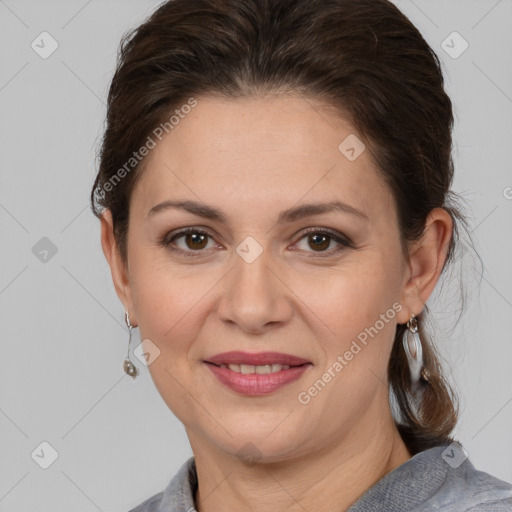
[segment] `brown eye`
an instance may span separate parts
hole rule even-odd
[[[335,255],[344,250],[351,247],[351,243],[340,234],[323,229],[312,229],[304,234],[297,244],[299,249],[303,250],[310,253],[318,253],[322,256],[330,256]],[[302,240],[308,240],[301,248],[300,246]],[[329,249],[332,243],[335,243],[334,248]]]
[[[166,237],[159,244],[171,251],[184,254],[184,255],[199,256],[205,252],[204,249],[207,249],[208,241],[213,238],[209,233],[195,228],[187,228]],[[182,239],[184,240],[180,247],[178,242]]]

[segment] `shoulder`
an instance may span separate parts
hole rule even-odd
[[[159,512],[161,501],[164,493],[163,491],[147,499],[143,502],[134,508],[128,512]]]
[[[483,471],[477,470],[467,457],[458,467],[447,466],[443,484],[434,495],[430,501],[433,506],[438,506],[444,510],[462,510],[470,512],[481,512],[505,510],[512,510],[512,484],[504,481]]]
[[[426,492],[425,499],[418,511],[442,510],[448,512],[464,511],[469,512],[495,512],[506,506],[506,510],[512,510],[512,484],[499,479],[487,473],[476,469],[461,446],[456,443],[450,445],[436,447],[416,455],[417,463],[425,464],[424,471],[417,473],[416,477],[429,475],[434,485],[422,484]]]
[[[128,512],[178,512],[194,510],[194,498],[197,487],[197,477],[194,457],[190,457],[180,468],[163,491],[152,496]]]
[[[436,446],[416,454],[410,459],[386,475],[363,494],[359,500],[350,508],[350,512],[390,512],[403,511],[426,512],[436,511],[451,512],[483,512],[512,511],[512,484],[508,483],[475,468],[460,445],[453,443],[449,445]]]

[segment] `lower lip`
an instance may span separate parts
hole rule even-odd
[[[254,396],[265,395],[271,393],[300,378],[305,371],[312,365],[309,363],[273,373],[265,374],[244,374],[233,371],[228,368],[223,368],[210,363],[205,363],[212,372],[219,380],[222,383],[234,391],[247,395]]]

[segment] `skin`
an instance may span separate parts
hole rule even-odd
[[[196,461],[199,483],[195,506],[199,512],[230,510],[344,511],[378,480],[411,457],[394,424],[388,401],[387,366],[397,324],[405,324],[412,313],[418,316],[439,279],[452,231],[452,219],[443,208],[432,209],[423,238],[409,247],[409,262],[401,254],[395,203],[390,192],[377,173],[368,149],[351,162],[337,149],[341,141],[356,131],[347,121],[316,100],[295,96],[235,99],[200,97],[197,105],[149,154],[142,179],[133,190],[130,206],[127,265],[123,264],[114,239],[110,212],[105,210],[101,222],[102,249],[109,263],[115,288],[133,324],[139,327],[141,340],[149,339],[161,353],[147,368],[165,403],[184,424]],[[282,352],[302,357],[313,363],[300,379],[266,396],[244,396],[222,385],[202,361],[213,355],[230,350]],[[296,398],[325,373],[365,328],[372,326],[396,302],[402,308],[306,406]],[[367,219],[339,211],[318,214],[286,223],[277,223],[279,212],[297,205],[340,200],[363,212]],[[224,212],[226,224],[173,207],[148,217],[150,208],[170,198],[203,202]],[[203,243],[180,237],[173,246],[200,256],[186,257],[158,244],[166,235],[190,225],[211,234]],[[332,229],[352,243],[334,255],[340,244],[331,238],[319,249],[304,232],[307,228]],[[249,264],[235,250],[247,236],[255,238],[263,252]],[[250,451],[256,459],[249,463],[240,456]]]

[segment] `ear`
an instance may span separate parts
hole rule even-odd
[[[398,323],[405,324],[409,319],[411,314],[419,315],[422,311],[426,302],[434,289],[442,271],[447,256],[449,245],[452,235],[453,221],[449,213],[444,208],[434,208],[427,217],[425,230],[420,240],[411,245],[409,252],[408,270],[404,276],[405,281],[402,290],[402,302],[404,308],[397,317]]]
[[[117,295],[123,304],[124,308],[130,315],[130,321],[132,325],[137,326],[133,304],[130,282],[129,281],[129,270],[122,259],[114,237],[113,222],[111,211],[107,209],[101,214],[101,243],[104,254],[109,264],[113,281]]]

